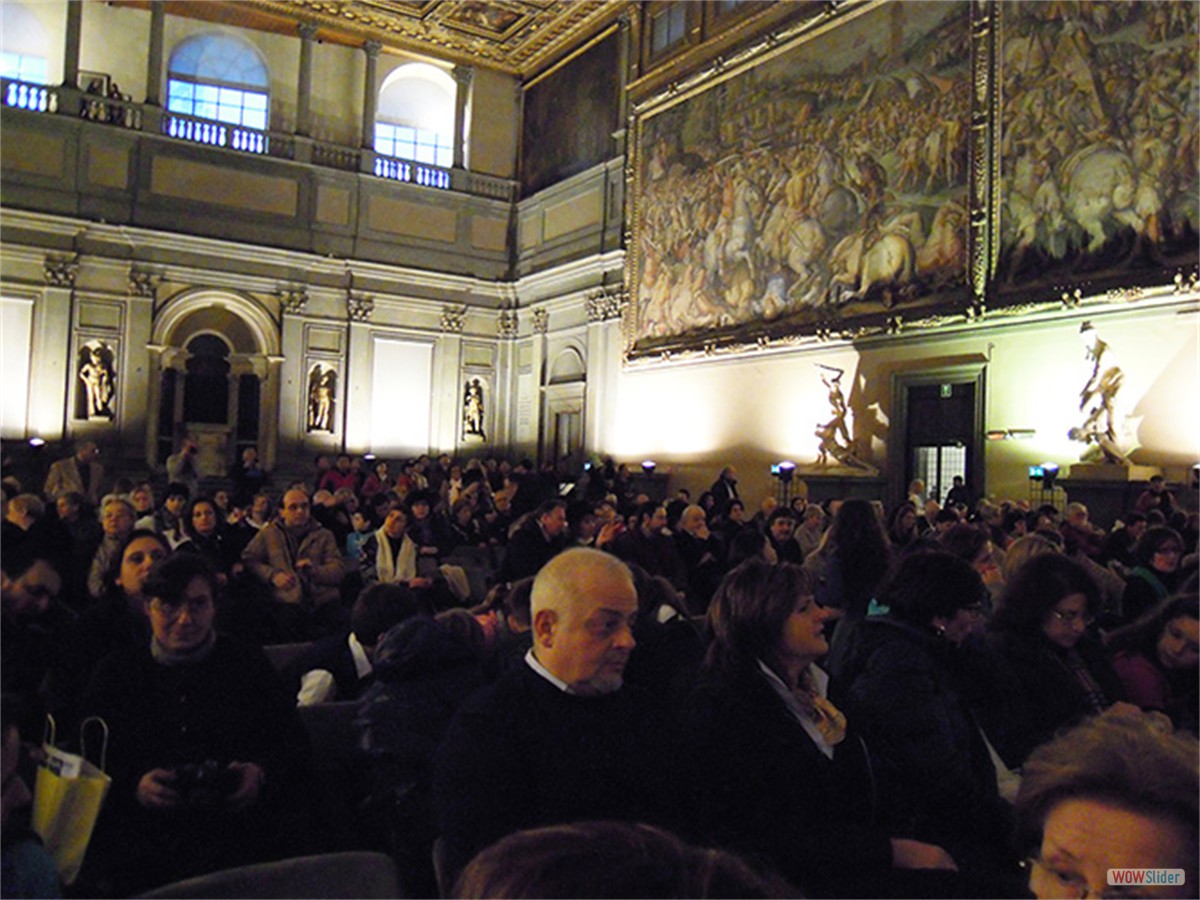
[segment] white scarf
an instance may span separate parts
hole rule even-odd
[[[383,583],[406,582],[416,577],[416,569],[417,549],[415,543],[407,535],[403,536],[398,558],[394,559],[391,543],[383,527],[374,532],[377,543],[376,566],[379,581]]]

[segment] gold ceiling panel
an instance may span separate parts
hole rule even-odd
[[[523,78],[530,77],[621,13],[631,0],[246,0],[242,3],[203,4],[210,6],[251,7],[274,18],[310,23],[335,37],[379,41],[384,47],[420,53],[456,62],[499,70]]]

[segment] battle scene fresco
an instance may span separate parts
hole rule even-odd
[[[637,120],[632,292],[636,302],[632,334],[634,354],[675,347],[752,340],[763,333],[799,331],[945,302],[966,303],[971,58],[970,9],[965,2],[904,2],[870,8],[834,28],[660,110],[650,109]]]
[[[1001,6],[1001,170],[1000,253],[996,285],[1000,290],[1032,279],[1185,264],[1196,260],[1200,204],[1197,181],[1198,132],[1197,85],[1197,4],[1190,2],[1094,2],[1090,0],[1056,0],[1042,3],[1004,2]]]

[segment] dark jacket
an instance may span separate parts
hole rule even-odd
[[[759,671],[733,675],[710,673],[703,678],[685,702],[678,734],[678,752],[689,786],[686,812],[693,841],[713,843],[764,860],[812,896],[842,895],[843,882],[865,874],[883,879],[891,876],[892,853],[888,834],[876,825],[874,781],[864,746],[852,730],[835,749],[832,761],[823,754]]]
[[[1014,768],[1021,766],[1032,750],[1054,737],[1057,731],[1075,724],[1084,717],[1094,713],[1078,680],[1067,666],[1064,652],[1040,635],[1029,636],[1004,632],[994,632],[988,635],[988,647],[999,667],[999,676],[1010,688],[1005,693],[1005,705],[994,718],[985,722],[990,740],[1006,764]],[[1110,704],[1124,698],[1124,691],[1103,647],[1088,634],[1074,647]]]
[[[507,835],[530,828],[587,819],[629,820],[660,824],[661,795],[670,788],[658,767],[665,757],[657,748],[664,729],[642,693],[629,686],[606,696],[582,697],[565,693],[525,665],[473,696],[458,713],[437,753],[434,788],[438,823],[445,846],[445,872],[451,880],[478,851]]]
[[[998,795],[996,774],[982,733],[958,683],[964,669],[957,657],[961,650],[934,634],[888,616],[864,618],[853,627],[837,686],[848,719],[860,729],[879,762],[880,781],[884,783],[888,819],[898,834],[941,845],[958,859],[1004,846],[1009,836],[1010,810]]]
[[[163,666],[152,657],[148,642],[110,655],[97,667],[81,702],[82,714],[103,717],[109,728],[107,769],[114,782],[88,858],[123,892],[205,872],[310,850],[305,836],[316,824],[301,813],[312,794],[310,744],[292,703],[263,653],[219,635],[210,654],[201,661],[181,666]],[[261,794],[251,807],[234,813],[217,801],[161,811],[144,808],[136,799],[137,784],[146,771],[208,761],[223,767],[234,761],[258,763],[266,774]]]
[[[543,565],[568,547],[568,540],[565,534],[557,538],[548,539],[536,517],[532,517],[518,528],[508,541],[506,552],[498,574],[498,581],[506,583],[511,583],[522,578],[536,575]]]

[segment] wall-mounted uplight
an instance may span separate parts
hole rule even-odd
[[[656,463],[651,460],[644,460],[641,465],[644,473],[647,475],[653,474],[656,468]]]
[[[33,437],[28,440],[28,445],[35,450],[41,448],[47,444],[45,440],[39,437]]]

